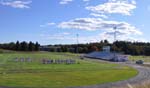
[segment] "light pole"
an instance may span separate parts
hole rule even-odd
[[[78,41],[79,34],[76,34],[77,42],[76,54],[77,52],[78,54],[78,49],[79,39]]]
[[[116,31],[117,27],[115,26],[113,27],[114,31],[114,59],[116,62],[116,43],[115,45],[116,39]]]
[[[116,40],[116,31],[117,27],[115,27],[117,26],[113,27],[114,31],[114,43]]]

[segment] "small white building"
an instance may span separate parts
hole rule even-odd
[[[103,49],[104,52],[110,52],[110,46],[104,46]]]

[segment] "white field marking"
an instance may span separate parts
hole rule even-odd
[[[131,84],[130,86],[129,82],[127,85],[129,88],[133,88]]]

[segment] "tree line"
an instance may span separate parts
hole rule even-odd
[[[110,43],[106,40],[102,40],[102,41],[94,43],[78,44],[79,45],[75,44],[65,45],[58,44],[60,45],[49,45],[50,47],[54,46],[52,47],[61,47],[57,49],[57,52],[65,52],[80,53],[89,53],[95,51],[102,51],[103,46],[110,46],[111,48],[111,52],[115,52],[113,51],[126,54],[135,55],[146,55],[150,56],[150,43],[146,42],[137,42],[121,41],[117,41],[113,43]],[[49,51],[54,52],[54,50],[52,49]]]
[[[25,41],[21,42],[17,41],[15,44],[14,42],[8,43],[0,44],[0,48],[3,49],[11,50],[20,51],[39,51],[40,44],[38,42],[34,43],[30,41],[31,42],[27,42]]]
[[[117,52],[132,55],[146,55],[150,56],[150,43],[148,42],[137,42],[121,41],[117,41],[113,43],[110,43],[106,40],[101,40],[103,41],[93,43],[79,44],[68,44],[70,45],[66,44],[52,45],[47,45],[47,47],[52,47],[47,50],[47,49],[45,50],[52,52],[64,52],[81,53],[89,53],[95,51],[102,51],[103,46],[109,46],[111,47],[111,51],[114,52],[114,51]],[[0,48],[3,49],[19,51],[39,51],[40,49],[40,44],[38,42],[34,43],[30,41],[31,42],[24,42],[26,41],[21,42],[17,41],[16,43],[12,42],[10,43],[0,44]]]

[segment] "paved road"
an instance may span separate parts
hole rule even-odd
[[[148,67],[141,66],[134,64],[125,64],[132,67],[138,70],[139,72],[139,74],[135,77],[128,80],[116,82],[114,83],[108,83],[100,85],[85,86],[77,87],[72,87],[75,88],[118,88],[127,86],[127,84],[132,84],[130,85],[135,84],[141,83],[145,81],[150,81],[150,68]]]

